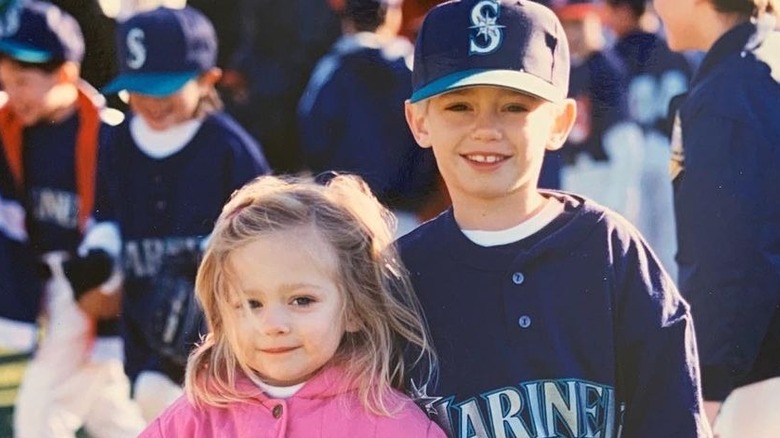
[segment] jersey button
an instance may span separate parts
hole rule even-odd
[[[283,409],[282,405],[278,404],[273,407],[272,412],[273,417],[277,419],[281,417],[283,410]]]
[[[524,329],[530,327],[531,323],[531,319],[528,315],[524,315],[519,318],[518,323],[519,326]]]
[[[520,272],[514,272],[512,276],[512,280],[514,284],[519,285],[523,283],[525,279],[524,274]]]

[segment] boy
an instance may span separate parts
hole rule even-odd
[[[406,106],[407,121],[420,146],[431,147],[453,202],[453,208],[399,240],[401,253],[426,314],[441,365],[436,388],[417,388],[418,396],[455,437],[680,437],[710,436],[701,411],[696,350],[688,307],[636,230],[622,218],[587,199],[561,192],[536,190],[544,150],[562,147],[576,116],[575,104],[567,95],[569,67],[568,46],[560,23],[550,9],[530,1],[463,0],[446,3],[432,10],[425,19],[416,44],[412,95]]]
[[[118,336],[116,291],[110,287],[103,290],[93,287],[111,278],[111,269],[105,269],[107,259],[98,253],[79,254],[77,249],[92,210],[97,152],[111,128],[107,118],[111,113],[102,108],[102,99],[97,92],[79,79],[80,65],[84,52],[83,38],[75,20],[55,6],[41,2],[25,2],[14,25],[0,39],[0,79],[9,99],[0,110],[0,170],[6,168],[13,194],[18,200],[25,227],[15,234],[26,233],[40,265],[39,270],[45,283],[42,307],[46,318],[45,334],[23,377],[15,407],[14,431],[20,437],[72,437],[82,425],[94,436],[136,436],[144,424],[137,406],[129,400],[129,383],[122,371],[122,345]]]

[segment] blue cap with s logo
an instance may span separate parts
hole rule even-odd
[[[416,102],[459,88],[482,85],[506,87],[553,102],[564,100],[568,92],[570,61],[567,41],[559,20],[551,10],[541,4],[528,0],[454,0],[435,7],[426,15],[416,41],[413,74],[413,93],[410,100]]]
[[[3,15],[0,19],[0,53],[21,62],[36,64],[70,61],[80,63],[83,59],[85,48],[82,32],[76,20],[70,15],[50,3],[34,1],[10,2],[4,5]]]
[[[179,9],[161,7],[154,10],[136,14],[120,25],[117,34],[117,43],[120,74],[103,89],[103,93],[112,93],[124,90],[134,93],[160,97],[167,96],[176,92],[188,82],[216,65],[217,47],[216,35],[212,24],[202,13],[191,7]]]

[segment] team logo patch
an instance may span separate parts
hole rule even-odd
[[[127,33],[126,42],[128,52],[126,62],[127,66],[132,69],[139,69],[145,64],[147,57],[147,51],[144,44],[145,37],[144,30],[137,28],[133,28]]]
[[[501,45],[503,41],[503,29],[505,26],[497,24],[500,13],[500,4],[499,0],[484,0],[477,3],[471,10],[471,22],[472,26],[468,27],[471,31],[469,49],[469,54],[475,54],[482,55],[489,54],[497,50]]]
[[[685,160],[682,135],[682,130],[679,112],[676,112],[671,137],[671,155],[670,168],[669,168],[671,180],[674,181],[684,170]]]

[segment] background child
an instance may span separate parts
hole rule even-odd
[[[431,152],[418,147],[405,124],[402,104],[411,92],[411,56],[413,48],[407,40],[397,36],[400,25],[400,3],[396,0],[346,0],[341,12],[343,35],[315,68],[298,107],[298,125],[304,164],[316,173],[328,170],[344,171],[360,175],[369,185],[379,200],[391,209],[398,219],[399,236],[419,225],[418,213],[428,200],[438,177]]]
[[[125,89],[129,92],[130,115],[101,155],[94,225],[84,241],[84,248],[101,248],[121,260],[124,277],[123,330],[126,357],[125,370],[133,383],[134,396],[141,406],[145,418],[152,419],[181,394],[187,345],[182,356],[169,355],[167,327],[160,328],[160,321],[178,321],[178,327],[193,323],[187,316],[176,313],[175,296],[165,296],[179,290],[159,283],[170,280],[177,283],[193,281],[203,239],[210,232],[222,206],[232,192],[254,177],[269,171],[258,144],[229,117],[220,111],[220,102],[213,87],[220,73],[214,66],[216,55],[216,40],[212,25],[202,14],[191,8],[177,9],[160,8],[133,16],[121,24],[118,33],[120,75],[106,87],[107,93]],[[171,314],[159,311],[171,307]]]
[[[431,10],[424,20],[415,49],[412,96],[407,106],[407,120],[420,146],[432,148],[453,202],[453,208],[400,239],[401,253],[428,320],[441,363],[438,385],[419,392],[455,437],[477,436],[572,437],[582,436],[671,437],[709,436],[709,431],[702,413],[693,327],[687,305],[637,231],[621,217],[585,198],[554,191],[539,191],[536,186],[545,150],[562,146],[575,120],[575,103],[567,95],[570,56],[562,26],[552,11],[532,1],[463,0],[446,3]]]
[[[142,436],[246,436],[324,437],[363,436],[444,437],[443,432],[409,399],[400,393],[408,381],[404,356],[432,363],[432,351],[421,314],[393,247],[389,212],[371,195],[367,185],[357,176],[337,176],[322,185],[313,181],[263,177],[240,189],[225,207],[212,234],[197,277],[196,294],[206,313],[210,332],[188,361],[186,394],[150,426]]]
[[[780,202],[780,129],[780,32],[774,30],[780,5],[774,0],[743,0],[669,1],[655,0],[655,7],[665,26],[671,50],[701,50],[707,52],[692,80],[689,91],[672,115],[676,119],[672,139],[672,181],[677,233],[680,290],[689,302],[697,325],[697,341],[701,354],[702,379],[706,411],[720,438],[745,437],[765,438],[780,436],[780,304]]]
[[[106,111],[101,96],[79,78],[84,45],[79,26],[72,17],[48,3],[29,1],[24,4],[0,41],[0,79],[9,99],[0,112],[0,172],[5,172],[1,179],[11,178],[13,192],[19,201],[16,211],[10,202],[2,207],[7,220],[4,232],[11,236],[26,235],[38,261],[45,286],[42,307],[45,324],[44,336],[25,372],[19,391],[14,413],[15,435],[22,437],[72,437],[81,426],[95,436],[136,436],[144,424],[137,407],[131,401],[128,381],[122,370],[122,345],[119,337],[115,286],[89,292],[90,286],[104,282],[110,275],[110,269],[102,273],[91,268],[100,257],[81,257],[77,252],[94,201],[95,169],[99,147],[104,145],[122,113]],[[4,311],[13,310],[14,302],[3,301]],[[17,304],[31,301],[30,297],[18,297]],[[18,323],[12,335],[22,337]],[[104,314],[84,312],[102,309]],[[20,266],[14,269],[29,270],[33,267]],[[16,255],[12,263],[22,262]]]

